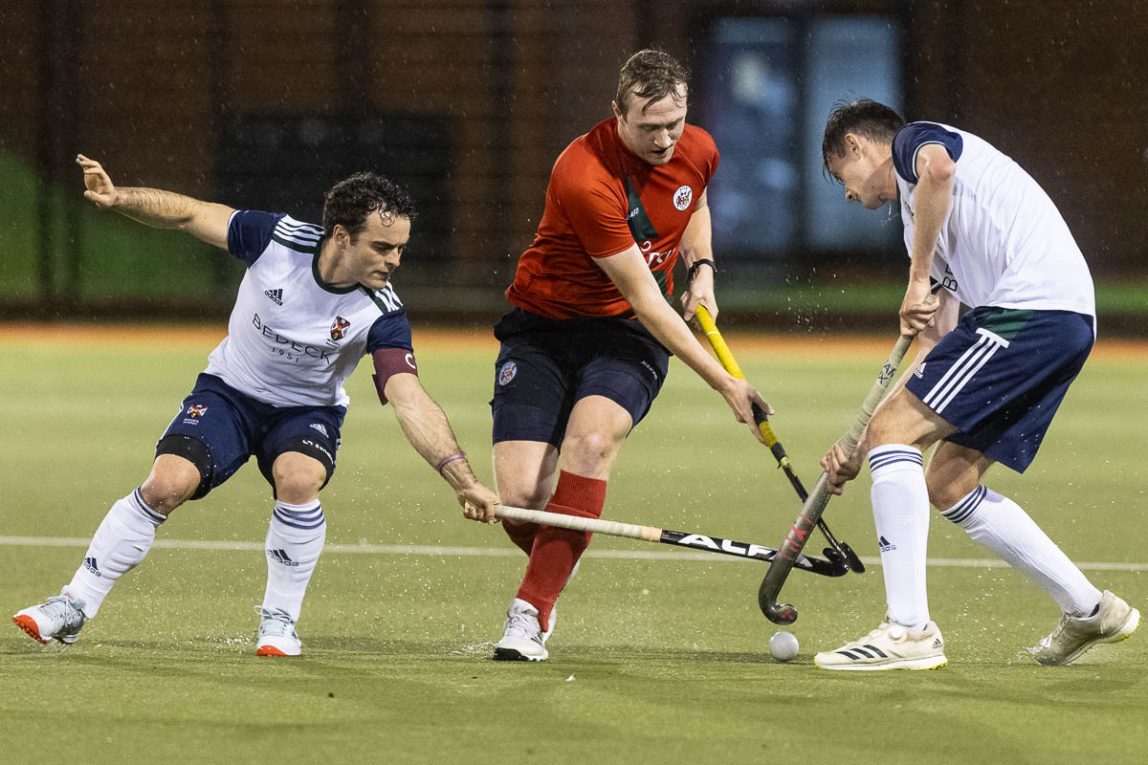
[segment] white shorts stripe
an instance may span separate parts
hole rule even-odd
[[[994,333],[978,329],[981,338],[968,349],[925,396],[922,401],[936,412],[940,414],[959,392],[988,361],[1000,347],[1007,347],[1008,342]]]
[[[925,396],[922,401],[927,405],[931,406],[933,398],[938,395],[940,390],[948,385],[950,378],[954,376],[969,357],[979,350],[983,341],[978,341],[965,351],[953,366],[949,368],[941,378]]]
[[[962,373],[952,389],[936,406],[933,411],[940,414],[961,390],[985,364],[989,361],[999,348],[997,345],[992,345],[981,357],[979,362]]]

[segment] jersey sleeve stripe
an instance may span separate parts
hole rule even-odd
[[[282,236],[277,232],[272,235],[272,240],[290,249],[307,254],[314,254],[318,249],[318,240],[299,241]]]
[[[388,285],[382,289],[377,291],[372,291],[366,288],[363,289],[379,309],[385,314],[397,311],[402,310],[403,304],[391,285]]]
[[[275,228],[276,234],[301,241],[311,242],[313,243],[318,241],[322,238],[321,234],[308,229],[294,229],[280,225]]]

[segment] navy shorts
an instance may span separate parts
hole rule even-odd
[[[492,401],[494,443],[513,440],[538,441],[560,447],[572,408],[579,399],[595,395],[606,397],[628,410],[634,427],[647,414],[667,375],[669,353],[636,319],[596,318],[553,320],[515,308],[503,317],[495,327],[495,337],[502,343],[495,367],[494,395]]]
[[[191,460],[201,472],[201,483],[193,499],[199,499],[231,477],[252,455],[256,456],[261,472],[274,489],[271,467],[277,457],[284,452],[300,452],[319,460],[327,470],[326,485],[334,471],[341,427],[347,409],[340,406],[321,407],[317,406],[278,407],[260,402],[238,391],[216,376],[200,373],[190,395],[184,399],[180,412],[172,421],[157,445],[157,454],[175,454]]]
[[[977,450],[1017,471],[1023,473],[1035,457],[1046,432],[1068,388],[1081,369],[1094,343],[1093,318],[1069,311],[1015,310],[986,306],[966,312],[954,330],[944,337],[912,374],[906,387],[933,411],[957,429],[945,440]]]

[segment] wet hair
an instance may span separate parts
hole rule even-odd
[[[334,185],[325,195],[322,221],[325,234],[331,237],[335,226],[341,224],[353,238],[365,228],[370,213],[378,213],[384,225],[391,225],[399,216],[413,220],[416,216],[416,210],[412,199],[404,189],[386,178],[370,172],[361,172],[350,176]]]
[[[671,94],[678,100],[678,85],[688,88],[689,73],[679,62],[663,51],[655,49],[644,49],[632,55],[620,69],[618,85],[615,101],[624,116],[627,111],[627,101],[631,95],[644,100],[643,113],[649,105]]]
[[[849,103],[837,103],[827,120],[824,133],[822,149],[824,168],[827,173],[829,156],[842,157],[846,154],[845,135],[851,133],[863,136],[870,140],[891,143],[896,133],[905,123],[904,119],[893,109],[870,99],[859,99]]]

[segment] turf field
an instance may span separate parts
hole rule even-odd
[[[73,648],[39,647],[10,624],[0,630],[0,758],[44,759],[47,752],[84,762],[589,762],[1017,763],[1142,761],[1148,741],[1148,629],[1116,646],[1102,646],[1068,669],[1037,667],[1024,652],[1056,623],[1055,606],[1011,570],[977,564],[985,555],[959,530],[934,515],[930,575],[933,614],[947,637],[950,666],[937,672],[857,674],[815,671],[811,654],[872,629],[882,614],[880,569],[832,580],[794,572],[784,594],[800,608],[798,660],[781,665],[768,658],[769,625],[755,607],[761,564],[600,537],[562,601],[548,664],[498,664],[487,659],[524,563],[499,530],[463,521],[445,484],[406,446],[391,413],[374,403],[368,374],[355,376],[338,473],[323,495],[330,545],[313,581],[300,627],[306,654],[301,660],[257,660],[252,647],[265,570],[261,544],[270,510],[270,494],[253,464],[207,499],[177,510],[145,564],[124,578]],[[5,448],[0,463],[0,609],[7,615],[52,593],[68,580],[106,507],[146,476],[151,448],[223,330],[175,332],[0,327],[0,413]],[[1102,344],[1069,397],[1036,464],[1023,479],[1000,468],[990,484],[1024,505],[1099,584],[1148,609],[1143,404],[1148,348]],[[610,487],[606,517],[777,546],[798,508],[789,486],[716,397],[676,361],[663,396],[624,451]],[[736,334],[727,338],[742,365],[778,411],[774,426],[809,486],[821,451],[844,430],[888,347],[883,340],[842,344],[819,338],[765,339]],[[480,475],[489,477],[489,391],[494,348],[484,335],[416,334],[424,383],[448,412]],[[864,556],[875,556],[865,477],[847,495],[832,502],[825,518]]]

